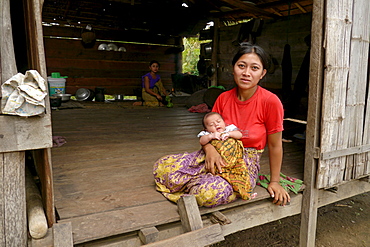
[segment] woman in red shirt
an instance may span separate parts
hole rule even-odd
[[[217,99],[212,110],[220,114],[227,125],[235,124],[243,134],[242,141],[245,151],[243,156],[248,174],[245,184],[253,189],[256,184],[260,167],[260,158],[266,145],[268,145],[270,165],[270,182],[268,186],[268,190],[276,205],[284,205],[290,201],[290,197],[286,190],[279,184],[283,152],[282,147],[283,115],[283,106],[277,96],[258,85],[259,81],[267,74],[268,56],[261,47],[246,43],[242,43],[232,62],[234,79],[236,87],[221,94]],[[203,149],[192,153],[169,155],[163,157],[156,162],[154,168],[154,173],[157,190],[170,200],[175,202],[184,195],[194,195],[199,206],[213,207],[233,201],[238,196],[227,181],[218,175],[222,171],[221,167],[226,165],[220,155],[211,144],[205,144]],[[249,198],[253,198],[251,189]]]
[[[215,103],[212,111],[217,112],[222,116],[227,124],[235,124],[243,132],[242,142],[247,152],[261,151],[268,145],[270,165],[270,183],[267,190],[274,199],[274,203],[284,205],[290,200],[289,194],[279,185],[283,151],[282,146],[283,116],[283,107],[277,96],[258,85],[259,81],[266,75],[268,63],[268,57],[264,50],[258,46],[247,44],[241,44],[240,48],[232,61],[234,80],[237,86],[231,90],[227,91],[220,95]],[[213,174],[220,170],[223,165],[223,161],[211,145],[208,144],[203,147],[206,154],[205,167]]]

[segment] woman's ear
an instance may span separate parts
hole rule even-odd
[[[262,78],[266,75],[267,71],[266,69],[263,69],[263,73],[261,74],[260,79],[264,79]]]

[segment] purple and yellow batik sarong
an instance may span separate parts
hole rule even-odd
[[[161,192],[165,197],[171,201],[175,202],[183,196],[194,195],[199,206],[212,207],[232,202],[237,198],[238,193],[234,192],[232,185],[219,175],[214,175],[206,171],[205,166],[205,154],[202,149],[191,153],[187,153],[168,155],[161,158],[155,162],[153,172],[157,190]],[[243,159],[247,167],[249,178],[249,183],[251,188],[255,187],[260,166],[259,165],[260,158],[263,150],[258,150],[251,148],[246,148],[243,154]]]
[[[229,138],[223,141],[221,140],[212,140],[211,143],[222,157],[226,165],[222,169],[222,173],[218,174],[231,184],[233,191],[237,193],[237,196],[245,200],[251,199],[251,195],[254,188],[250,182],[250,176],[248,168],[246,163],[244,159],[244,148],[242,142],[233,138]]]

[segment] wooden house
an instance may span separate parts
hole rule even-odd
[[[147,69],[149,60],[161,61],[161,73],[166,88],[173,88],[173,75],[181,74],[183,37],[200,35],[212,41],[206,55],[206,67],[214,70],[207,77],[208,85],[221,85],[228,89],[233,86],[230,61],[236,44],[243,41],[255,42],[267,50],[273,60],[267,80],[261,84],[279,95],[292,115],[286,122],[299,122],[305,133],[305,142],[285,148],[296,152],[285,157],[283,172],[304,180],[304,190],[293,196],[291,205],[283,208],[272,205],[265,190],[257,186],[258,197],[249,201],[239,201],[214,208],[198,208],[189,197],[174,205],[155,191],[151,168],[155,159],[169,152],[183,152],[198,148],[193,137],[200,128],[200,115],[189,114],[185,108],[161,109],[149,109],[88,103],[84,109],[51,111],[47,95],[45,112],[42,116],[24,117],[0,114],[0,209],[1,223],[0,246],[141,246],[205,246],[222,240],[226,235],[295,214],[301,214],[300,246],[315,246],[317,208],[370,190],[369,83],[370,2],[366,0],[294,0],[290,1],[272,0],[219,0],[215,1],[201,0],[174,1],[126,0],[73,1],[65,0],[0,0],[0,51],[1,85],[16,73],[36,69],[45,80],[53,71],[67,77],[66,92],[73,94],[80,88],[105,87],[106,93],[131,95],[140,84],[140,77]],[[30,193],[42,204],[44,218],[38,228],[46,232],[38,239],[30,229],[35,204],[30,203]],[[52,135],[66,135],[69,143],[59,148],[53,148]],[[39,195],[29,192],[36,177]],[[212,20],[214,27],[204,32],[205,25]],[[100,49],[102,44],[110,44],[111,50]],[[299,105],[298,112],[288,107],[293,104]],[[287,78],[282,67],[287,65],[289,73]],[[30,180],[28,168],[35,166]],[[291,99],[299,89],[300,98]],[[284,60],[284,54],[288,54],[289,61]]]

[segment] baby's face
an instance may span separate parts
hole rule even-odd
[[[206,130],[211,133],[216,132],[224,132],[225,130],[225,123],[222,118],[217,113],[206,118],[205,122]]]

